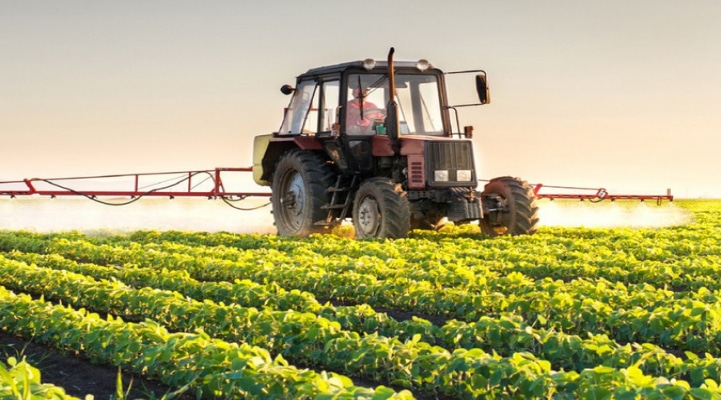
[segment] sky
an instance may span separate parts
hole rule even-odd
[[[462,110],[461,124],[475,126],[476,161],[482,178],[510,175],[546,185],[602,187],[619,194],[665,194],[668,187],[678,197],[721,197],[721,111],[721,2],[714,0],[505,1],[319,1],[194,1],[0,0],[0,181],[26,178],[185,170],[251,166],[252,137],[278,130],[288,98],[278,90],[308,68],[368,58],[384,59],[392,45],[397,60],[427,59],[443,70],[485,69],[492,94],[492,104]],[[472,88],[470,79],[459,91]]]

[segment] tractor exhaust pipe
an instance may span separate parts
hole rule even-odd
[[[391,46],[388,56],[387,65],[388,63],[388,74],[390,89],[390,98],[386,108],[386,131],[391,141],[391,145],[395,148],[397,148],[399,133],[399,125],[397,115],[397,108],[395,87],[394,64],[394,48]]]

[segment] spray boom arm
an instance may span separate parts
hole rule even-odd
[[[80,196],[95,200],[99,197],[130,197],[130,201],[121,204],[113,203],[105,203],[112,205],[121,205],[128,204],[146,196],[174,198],[179,197],[204,197],[210,199],[221,199],[225,201],[240,200],[249,197],[270,197],[270,192],[227,191],[222,177],[229,173],[252,172],[252,167],[244,168],[217,168],[210,170],[171,172],[122,174],[57,178],[35,178],[10,181],[0,181],[0,196],[30,196],[34,195],[54,197],[63,196]],[[537,183],[533,189],[536,199],[573,199],[582,201],[599,202],[605,200],[654,200],[659,204],[664,200],[673,201],[674,197],[668,188],[666,195],[616,194],[609,193],[605,188],[592,188],[565,186],[554,186]],[[84,183],[91,183],[92,189],[78,189]],[[556,192],[547,193],[542,190],[546,188],[556,189]],[[101,190],[100,186],[108,187]]]
[[[542,184],[537,184],[533,187],[536,198],[555,200],[553,199],[574,199],[582,201],[587,200],[591,202],[599,202],[605,200],[615,201],[616,200],[638,200],[642,201],[649,200],[655,200],[660,205],[663,200],[673,201],[674,197],[671,193],[671,189],[667,189],[666,195],[650,195],[628,194],[612,194],[603,188],[591,188],[560,186],[545,186]],[[563,190],[565,192],[549,193],[541,193],[541,189],[544,187]]]
[[[142,173],[89,176],[60,178],[36,178],[11,181],[0,181],[0,196],[9,196],[13,198],[19,196],[30,196],[34,195],[54,197],[61,196],[80,196],[109,205],[124,205],[129,204],[145,196],[174,198],[179,197],[205,197],[209,199],[221,199],[226,202],[243,199],[247,197],[270,197],[270,192],[227,191],[221,175],[236,172],[252,172],[252,167],[247,168],[216,168],[212,170],[185,171],[179,172]],[[119,203],[113,203],[97,200],[98,197],[128,197],[132,200]],[[81,189],[80,186],[90,186],[90,189]]]

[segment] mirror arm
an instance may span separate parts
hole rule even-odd
[[[458,105],[446,106],[447,109],[457,108],[468,107],[472,107],[484,105],[483,103],[473,103],[469,104],[462,104]]]
[[[458,113],[456,106],[446,106],[445,108],[453,111],[455,117],[456,127],[459,137],[461,135],[459,118]],[[452,137],[454,133],[453,130],[450,133],[450,137]]]

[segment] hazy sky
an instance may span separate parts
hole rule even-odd
[[[619,192],[662,193],[670,187],[678,197],[721,196],[721,0],[504,1],[262,1],[64,1],[0,0],[0,180],[85,174],[164,171],[251,165],[252,137],[277,130],[287,99],[278,88],[311,67],[373,57],[383,60],[392,45],[399,60],[426,58],[444,70],[480,68],[487,70],[493,99],[491,105],[463,110],[461,124],[475,126],[478,165],[483,179],[510,174],[539,184],[602,187]]]

